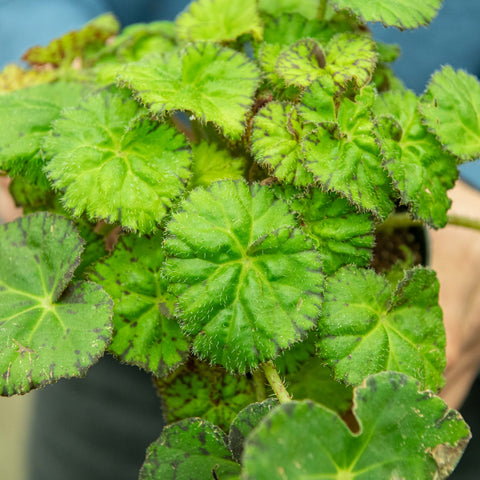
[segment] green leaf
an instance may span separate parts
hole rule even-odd
[[[179,295],[178,314],[185,332],[195,337],[193,347],[196,355],[222,365],[228,370],[242,372],[257,367],[259,363],[274,357],[282,350],[299,340],[314,326],[321,301],[323,277],[318,256],[312,249],[312,243],[300,230],[294,229],[295,222],[285,202],[275,199],[272,190],[255,184],[250,188],[243,182],[224,181],[213,184],[208,190],[196,189],[181,205],[181,209],[167,226],[168,235],[165,246],[170,256],[165,265],[165,273]]]
[[[68,83],[59,82],[51,84],[44,84],[17,91],[7,95],[0,96],[0,123],[2,127],[0,131],[0,169],[7,171],[12,176],[21,175],[27,178],[31,183],[38,183],[45,189],[49,185],[42,170],[44,163],[43,153],[41,148],[43,140],[51,130],[53,121],[58,118],[63,108],[75,106],[88,91],[87,87],[81,84],[72,82]]]
[[[360,35],[353,33],[341,33],[333,37],[328,44],[326,50],[326,58],[325,71],[330,74],[337,85],[343,86],[349,81],[353,79],[359,87],[366,85],[370,80],[376,65],[377,59],[376,44],[370,37],[364,34]]]
[[[304,145],[305,163],[306,168],[312,172],[317,180],[323,184],[324,189],[331,189],[348,198],[350,202],[356,205],[362,210],[370,211],[384,219],[393,209],[394,205],[391,199],[392,192],[391,183],[387,173],[381,165],[380,150],[377,144],[370,109],[363,105],[361,101],[353,102],[345,97],[338,110],[337,123],[323,123],[319,129],[306,137]]]
[[[212,480],[216,477],[220,479],[227,479],[236,474],[240,474],[240,465],[232,460],[230,452],[227,447],[226,436],[218,427],[202,419],[190,418],[169,426],[165,427],[160,437],[148,447],[146,459],[140,472],[139,480]]]
[[[240,137],[245,127],[245,117],[253,101],[253,97],[260,80],[257,67],[242,54],[230,49],[221,47],[212,43],[198,43],[186,47],[181,53],[163,57],[150,57],[139,62],[127,65],[120,75],[121,81],[134,91],[138,98],[144,103],[148,105],[150,110],[158,114],[178,110],[187,110],[203,122],[212,122],[221,127],[226,135],[236,138]]]
[[[284,13],[296,13],[300,14],[306,18],[312,20],[316,18],[318,6],[318,0],[304,0],[300,1],[296,0],[259,0],[258,4],[261,11],[269,14],[274,17]]]
[[[442,144],[453,154],[459,157],[459,163],[477,159],[480,155],[480,85],[477,78],[461,70],[455,71],[450,67],[444,67],[441,71],[437,72],[432,76],[426,93],[422,99],[420,108],[425,123],[430,131],[434,133]]]
[[[331,0],[331,4],[338,9],[345,9],[349,10],[360,18],[363,22],[380,22],[385,26],[393,26],[402,30],[415,28],[428,25],[436,15],[441,5],[443,0],[424,0],[420,2],[416,0],[389,0],[387,4],[384,0],[370,0],[366,2],[363,0]]]
[[[322,78],[314,82],[306,89],[299,106],[299,111],[304,121],[319,124],[326,122],[336,122],[337,103],[339,103],[336,93],[337,89],[332,78],[324,75]]]
[[[432,270],[418,267],[408,271],[403,281],[399,283],[395,291],[384,277],[371,270],[344,267],[327,280],[324,306],[319,323],[319,354],[333,367],[337,377],[351,384],[359,384],[367,375],[386,370],[394,370],[413,376],[421,383],[422,387],[437,390],[445,384],[442,374],[445,367],[445,335],[441,309],[438,304],[438,282]]]
[[[110,12],[97,17],[80,29],[69,32],[62,36],[53,40],[46,47],[38,46],[32,47],[23,55],[22,59],[30,64],[35,66],[48,64],[54,67],[71,67],[73,62],[79,59],[85,60],[91,55],[102,48],[107,40],[117,34],[120,26],[115,17]]]
[[[16,176],[11,180],[9,187],[9,191],[17,206],[23,207],[23,214],[32,213],[38,211],[55,211],[58,206],[58,200],[53,191],[42,182],[41,184],[29,182],[24,176]]]
[[[191,182],[192,187],[201,186],[208,186],[215,181],[227,179],[235,180],[239,180],[243,178],[243,174],[246,168],[246,159],[242,157],[233,155],[227,150],[212,142],[202,141],[200,143],[192,145],[193,157],[193,174]]]
[[[263,36],[263,29],[255,0],[244,0],[240,2],[233,2],[229,0],[196,0],[189,5],[188,9],[181,13],[176,19],[177,29],[179,39],[189,42],[196,41],[210,41],[219,42],[232,41],[245,34],[251,34],[256,40],[261,41]]]
[[[278,400],[274,398],[270,398],[260,403],[253,403],[244,408],[233,420],[230,427],[229,436],[229,447],[232,452],[234,459],[239,462],[242,456],[245,439],[247,438],[250,433],[258,424],[274,407],[278,405]]]
[[[162,409],[168,424],[189,417],[201,417],[217,425],[227,431],[236,414],[247,405],[256,401],[256,395],[253,380],[244,375],[236,376],[229,374],[221,367],[209,365],[191,357],[185,365],[178,368],[169,376],[163,379],[156,379],[157,388],[162,400]]]
[[[373,220],[369,214],[360,214],[343,198],[315,189],[305,195],[294,200],[290,208],[300,214],[303,230],[313,239],[316,249],[321,255],[324,273],[329,276],[344,265],[350,264],[365,266],[370,262],[374,243],[373,228]]]
[[[146,233],[153,231],[171,206],[173,200],[183,192],[185,183],[190,175],[191,154],[184,136],[167,124],[161,124],[147,119],[136,102],[121,95],[104,91],[85,100],[79,108],[66,110],[61,118],[54,123],[53,135],[44,144],[45,151],[54,158],[45,167],[55,188],[64,191],[63,201],[66,208],[71,209],[77,217],[85,211],[90,219],[105,219],[109,222],[120,222],[124,227]]]
[[[75,223],[81,237],[85,242],[85,246],[80,264],[75,271],[75,277],[78,279],[82,278],[85,271],[107,254],[105,240],[103,236],[95,231],[96,225],[92,225],[92,224],[83,219],[76,219]]]
[[[69,285],[75,269],[79,265],[83,242],[71,222],[63,217],[39,212],[0,226],[0,315],[0,390],[3,396],[22,393],[65,377],[83,376],[88,368],[102,355],[111,335],[112,301],[100,286],[90,282],[77,282]]]
[[[165,375],[184,362],[189,350],[189,344],[182,333],[177,321],[173,318],[175,298],[166,292],[168,284],[161,274],[161,269],[164,259],[161,235],[150,237],[121,236],[112,255],[97,264],[91,278],[102,285],[114,301],[113,336],[109,351],[124,362],[138,366],[160,377]]]
[[[327,408],[340,414],[344,413],[351,407],[352,401],[352,387],[344,384],[334,379],[332,369],[324,365],[324,361],[319,358],[311,358],[294,373],[286,375],[285,381],[288,386],[288,391],[295,400],[309,399],[321,404]]]
[[[293,85],[305,87],[324,74],[324,69],[326,62],[325,55],[320,45],[314,39],[303,39],[283,50],[276,61],[275,70],[285,81],[287,85]]]
[[[447,190],[452,188],[458,175],[455,157],[444,151],[433,135],[428,132],[421,122],[421,118],[417,110],[418,102],[414,92],[406,91],[387,92],[377,97],[375,108],[375,113],[382,116],[379,120],[379,138],[384,159],[384,164],[393,179],[395,186],[400,192],[403,203],[409,205],[415,217],[423,219],[426,223],[437,228],[445,226],[448,220],[446,211],[450,208],[451,202],[447,195]]]
[[[414,380],[404,375],[391,372],[385,372],[368,378],[363,386],[355,389],[354,402],[354,412],[360,426],[360,432],[353,434],[335,413],[310,401],[291,402],[281,405],[268,415],[247,439],[243,460],[243,480],[321,479],[346,480],[424,479],[445,479],[456,465],[471,435],[467,426],[458,412],[449,409],[443,400],[429,392],[417,392],[418,386]]]
[[[270,173],[285,183],[291,183],[298,186],[310,185],[314,182],[313,175],[305,169],[302,163],[303,156],[302,147],[302,141],[305,134],[302,122],[298,115],[296,107],[290,104],[271,102],[254,117],[252,136],[252,153],[259,164],[268,168]]]

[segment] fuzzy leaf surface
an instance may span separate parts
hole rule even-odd
[[[325,123],[316,131],[306,137],[304,145],[305,163],[306,168],[314,174],[316,180],[320,181],[325,189],[332,189],[363,210],[371,211],[381,218],[386,217],[393,209],[391,182],[386,171],[381,164],[380,150],[376,142],[373,123],[370,111],[362,102],[354,102],[345,98],[339,106],[336,123]]]
[[[365,266],[370,262],[374,243],[373,228],[373,219],[369,213],[361,214],[344,198],[315,189],[306,195],[296,198],[291,205],[291,209],[297,212],[301,217],[303,230],[313,239],[316,249],[320,254],[325,274],[330,275],[344,265],[351,264],[359,266]]]
[[[411,205],[412,211],[415,217],[423,219],[429,225],[440,228],[447,224],[447,211],[452,203],[447,196],[447,191],[453,187],[458,174],[455,157],[444,151],[436,139],[421,122],[421,118],[418,112],[418,100],[414,93],[410,91],[386,92],[376,98],[375,113],[384,116],[379,119],[379,138],[384,159],[384,164],[393,179],[396,188],[400,191],[403,203]],[[388,116],[393,116],[398,124],[393,124]]]
[[[372,270],[360,269],[353,267],[344,267],[327,281],[324,306],[319,323],[319,353],[335,371],[336,377],[352,384],[360,384],[367,375],[386,370],[398,371],[410,375],[418,380],[423,387],[436,391],[444,385],[443,372],[445,365],[445,335],[441,309],[438,304],[439,285],[434,271],[424,268],[410,269],[394,291],[386,279]]]
[[[476,159],[480,157],[480,85],[477,78],[461,70],[456,71],[447,66],[432,76],[427,91],[422,100],[421,107],[421,112],[428,129],[435,134],[442,144],[453,154],[459,157],[459,163]]]
[[[433,20],[442,4],[442,0],[424,0],[421,2],[414,0],[391,0],[387,2],[383,0],[370,0],[366,2],[363,0],[331,0],[331,4],[338,9],[345,9],[349,10],[365,22],[380,22],[385,26],[393,26],[402,29],[411,29],[427,25]]]
[[[232,460],[231,454],[227,447],[227,438],[221,429],[207,421],[196,418],[190,418],[165,427],[160,437],[148,447],[146,458],[139,475],[139,480],[213,480],[213,471],[219,479],[228,479],[232,476],[240,473],[240,465]]]
[[[53,157],[45,168],[56,189],[64,189],[63,204],[78,216],[85,211],[90,219],[98,218],[121,223],[124,227],[144,233],[152,232],[156,227],[156,223],[161,221],[172,204],[173,199],[181,194],[190,175],[191,155],[185,138],[171,126],[140,118],[143,112],[135,101],[121,95],[104,91],[85,100],[79,108],[65,111],[62,117],[55,122],[52,136],[45,141],[44,150]]]
[[[212,43],[205,42],[187,46],[181,53],[163,57],[152,57],[126,66],[120,74],[121,81],[134,91],[138,98],[144,103],[148,105],[150,110],[158,114],[162,114],[167,111],[184,110],[191,112],[203,122],[212,122],[220,127],[226,135],[236,138],[240,137],[244,129],[245,116],[252,103],[254,94],[260,79],[257,67],[243,55],[227,48],[223,48]]]
[[[253,381],[244,375],[232,375],[226,372],[222,367],[210,365],[191,357],[186,364],[176,369],[172,374],[165,378],[156,380],[157,389],[162,399],[162,410],[168,423],[172,423],[188,417],[200,417],[213,423],[226,431],[236,414],[247,405],[256,401],[255,391]]]
[[[245,440],[250,433],[259,423],[274,407],[278,405],[278,400],[274,398],[270,398],[262,402],[253,403],[245,407],[232,421],[229,432],[229,447],[232,452],[233,456],[236,461],[240,462],[243,451],[243,448]]]
[[[189,42],[196,41],[210,41],[219,42],[232,41],[245,34],[251,34],[255,40],[261,40],[263,35],[262,25],[255,0],[245,0],[241,2],[233,2],[229,0],[197,0],[189,5],[188,9],[181,13],[176,20],[177,30],[179,39]]]
[[[193,174],[191,180],[191,185],[195,187],[200,186],[208,187],[213,182],[226,179],[239,180],[243,178],[243,174],[246,168],[246,159],[240,156],[234,156],[229,151],[213,142],[201,141],[200,143],[192,145],[193,159]]]
[[[324,74],[325,61],[325,55],[320,45],[314,39],[302,39],[282,51],[277,60],[275,67],[276,73],[282,76],[287,85],[293,85],[305,87]]]
[[[303,124],[294,105],[276,102],[270,102],[267,106],[261,109],[254,119],[252,134],[252,152],[256,160],[260,165],[267,166],[270,172],[284,183],[290,183],[297,186],[305,186],[313,183],[314,179],[312,174],[306,170],[302,163],[303,156],[302,147],[302,141],[305,134]]]
[[[167,292],[167,283],[161,275],[161,269],[164,259],[164,252],[162,246],[162,239],[158,234],[151,237],[122,236],[116,246],[113,254],[96,265],[91,278],[102,285],[114,301],[113,336],[109,351],[126,363],[136,365],[160,377],[164,376],[184,361],[189,351],[189,344],[173,316],[175,308],[175,298]]]
[[[365,383],[354,391],[354,413],[361,429],[355,435],[334,412],[310,401],[290,402],[279,406],[267,416],[247,439],[243,459],[243,479],[248,480],[319,479],[344,480],[427,479],[443,480],[448,477],[461,456],[470,438],[470,431],[458,411],[449,409],[443,400],[429,392],[418,392],[419,385],[411,378],[395,372],[384,372],[367,378]]]
[[[102,355],[110,339],[111,329],[112,301],[99,285],[89,282],[78,282],[68,285],[80,260],[83,243],[72,223],[63,217],[39,212],[0,226],[0,246],[2,253],[0,260],[0,388],[2,395],[21,394],[64,377],[83,376],[88,368]]]
[[[44,163],[41,146],[44,138],[48,135],[52,127],[52,122],[58,118],[63,108],[75,106],[79,103],[82,96],[88,92],[87,88],[83,85],[72,82],[68,83],[59,82],[51,84],[44,84],[20,90],[7,95],[0,96],[0,123],[2,127],[0,131],[0,169],[7,171],[12,176],[21,175],[27,178],[32,182],[39,182],[43,185],[49,185],[42,170]]]
[[[69,32],[62,36],[53,40],[46,46],[36,46],[31,48],[23,55],[22,59],[32,65],[43,65],[48,64],[58,68],[62,66],[66,67],[70,67],[75,59],[79,59],[85,60],[88,56],[102,48],[107,40],[117,34],[120,26],[114,15],[108,13],[99,16],[88,23],[81,29]]]
[[[259,9],[264,12],[269,14],[275,17],[284,13],[297,13],[302,15],[306,18],[312,20],[316,18],[318,6],[318,0],[304,0],[300,2],[297,0],[259,0]]]
[[[193,347],[196,355],[222,365],[230,371],[244,372],[275,356],[282,350],[304,337],[307,331],[313,327],[320,308],[323,279],[318,255],[312,248],[312,242],[299,230],[295,228],[295,221],[285,202],[275,199],[273,192],[267,187],[255,185],[250,188],[243,182],[224,181],[215,183],[208,189],[196,189],[181,205],[180,211],[174,214],[167,228],[166,249],[169,255],[165,265],[165,272],[179,298],[178,314],[185,332],[195,337]]]

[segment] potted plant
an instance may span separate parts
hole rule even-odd
[[[467,424],[436,395],[444,384],[445,340],[435,272],[421,265],[403,239],[396,241],[404,258],[371,268],[375,240],[405,224],[442,228],[448,223],[449,191],[457,181],[458,165],[479,156],[480,124],[474,112],[480,103],[480,86],[474,77],[446,66],[435,73],[421,98],[405,88],[388,66],[399,54],[397,47],[376,42],[365,24],[371,20],[403,29],[428,24],[440,6],[440,0],[388,2],[384,0],[254,1],[197,0],[173,22],[133,25],[120,32],[114,18],[107,14],[43,47],[33,47],[23,56],[30,68],[8,66],[0,76],[0,168],[12,178],[11,194],[27,215],[0,228],[0,389],[3,395],[23,394],[64,377],[82,376],[106,351],[154,375],[169,424],[148,450],[140,479],[257,479],[330,478],[340,480],[400,478],[447,478],[471,437]]]

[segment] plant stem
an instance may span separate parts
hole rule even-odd
[[[265,381],[265,377],[261,371],[260,370],[256,370],[252,375],[253,377],[254,387],[257,399],[260,402],[266,399]]]
[[[461,226],[464,227],[477,230],[480,230],[480,220],[454,215],[449,215],[448,218],[448,224],[451,225]]]
[[[327,0],[320,0],[320,1],[317,12],[317,20],[321,21],[325,19],[325,17],[327,9]]]
[[[278,399],[280,403],[286,403],[292,400],[292,399],[285,387],[276,370],[275,366],[271,360],[263,364],[263,368],[265,376],[273,390]]]
[[[390,231],[396,228],[406,228],[418,226],[423,226],[423,221],[413,219],[408,212],[404,213],[395,213],[391,215],[380,225],[379,224],[378,230],[383,231]]]

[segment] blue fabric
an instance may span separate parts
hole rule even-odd
[[[387,29],[380,25],[376,24],[372,26],[375,38],[390,43],[397,43],[402,48],[402,55],[393,65],[394,72],[403,80],[407,87],[421,94],[425,89],[432,73],[443,65],[449,64],[456,69],[460,68],[480,77],[480,0],[445,0],[443,6],[438,15],[428,28],[422,28],[411,31],[402,32],[393,28]],[[461,178],[474,187],[480,190],[480,160],[460,166]]]

